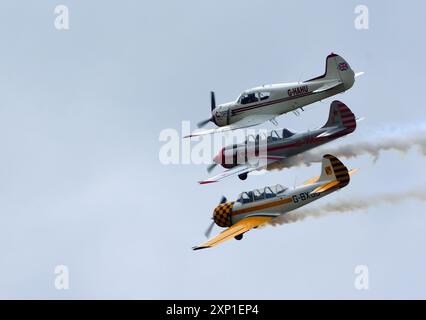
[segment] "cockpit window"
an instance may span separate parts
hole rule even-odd
[[[265,198],[267,199],[272,198],[276,196],[274,192],[272,191],[270,187],[265,187],[264,194],[265,194]]]
[[[279,184],[278,184],[272,188],[276,189],[274,190],[277,195],[278,195],[283,193],[288,189]]]
[[[278,132],[274,130],[273,129],[270,133],[270,135],[268,137],[268,142],[271,142],[276,141],[281,139],[281,138]]]
[[[264,195],[263,190],[255,190],[253,191],[254,197],[254,201],[264,200],[262,199],[264,199]]]
[[[252,93],[244,94],[240,97],[240,104],[247,104],[257,102],[259,101],[258,93],[256,92]]]
[[[259,95],[260,100],[262,101],[268,99],[270,96],[270,92],[260,92]]]
[[[246,193],[248,192],[245,192],[241,193],[239,198],[238,201],[239,202],[243,204],[252,202],[253,201],[253,197],[252,192]]]
[[[242,204],[250,203],[254,201],[259,201],[267,199],[273,198],[284,193],[287,189],[281,185],[278,184],[278,185],[270,187],[266,187],[263,189],[257,189],[252,191],[246,192],[241,193],[237,201],[241,203]]]

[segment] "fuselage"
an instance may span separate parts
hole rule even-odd
[[[274,135],[272,130],[269,134],[266,141],[266,146],[265,150],[268,157],[272,157],[275,156],[288,158],[299,154],[349,134],[354,131],[353,127],[342,128],[342,130],[333,134],[326,136],[319,136],[330,128],[324,127],[317,129],[301,133],[295,133],[289,137]],[[244,143],[225,147],[212,159],[217,163],[228,169],[247,162],[250,161],[250,157],[254,158],[260,155],[254,151],[257,149],[256,143],[254,138],[252,141],[248,140]]]
[[[256,216],[278,216],[286,214],[294,210],[304,206],[329,194],[335,191],[330,191],[318,193],[310,193],[324,183],[324,181],[313,183],[313,184],[300,186],[293,189],[289,188],[286,189],[282,192],[273,197],[250,201],[245,203],[242,199],[244,192],[238,200],[233,203],[231,218],[231,223],[234,224],[244,218],[255,215]]]
[[[328,90],[318,92],[314,92],[328,83],[336,80],[323,79],[300,83],[277,84],[258,87],[243,92],[236,101],[220,105],[212,111],[215,122],[218,126],[223,126],[231,124],[243,119],[249,115],[264,114],[268,114],[281,115],[348,90],[353,86],[354,78]]]

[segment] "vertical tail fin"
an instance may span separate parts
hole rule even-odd
[[[336,54],[332,53],[326,57],[326,66],[325,73],[321,76],[306,81],[304,82],[308,82],[318,80],[341,80],[345,86],[345,90],[351,88],[355,80],[355,75],[349,64],[340,56]]]
[[[333,187],[339,189],[344,187],[349,184],[350,178],[347,167],[337,158],[335,156],[327,154],[323,156],[322,165],[322,169],[321,174],[318,180],[318,182],[322,181],[326,182],[327,181],[337,181],[338,183]]]
[[[356,128],[356,118],[352,111],[343,103],[337,100],[332,102],[330,106],[329,117],[326,123],[322,128],[338,126],[339,127],[343,127],[351,132],[353,132]]]

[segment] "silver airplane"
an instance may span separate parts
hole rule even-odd
[[[322,164],[321,175],[310,179],[300,186],[291,189],[278,185],[266,187],[262,189],[241,193],[236,201],[228,201],[224,196],[220,203],[214,210],[211,224],[205,233],[208,238],[214,225],[214,224],[227,229],[198,246],[193,247],[194,250],[209,248],[217,245],[229,239],[234,238],[241,241],[244,233],[282,215],[286,215],[295,210],[332,193],[348,185],[350,181],[350,177],[356,170],[349,171],[341,161],[332,155],[325,155],[322,160]]]
[[[216,105],[214,92],[211,92],[211,117],[198,123],[199,128],[204,126],[211,121],[219,127],[219,128],[196,131],[185,137],[190,137],[221,132],[254,126],[269,121],[276,123],[275,118],[281,115],[298,109],[313,103],[343,92],[350,89],[353,85],[357,76],[363,74],[363,72],[355,74],[347,62],[339,55],[333,53],[326,57],[326,64],[325,73],[321,76],[302,82],[276,84],[259,86],[242,92],[236,100],[232,102]]]
[[[232,176],[237,175],[241,180],[245,180],[250,172],[265,169],[269,170],[285,166],[291,158],[312,149],[352,133],[356,128],[357,119],[350,109],[343,103],[339,101],[335,101],[330,104],[329,116],[325,125],[317,129],[299,133],[292,132],[287,129],[273,130],[268,133],[267,137],[253,136],[249,136],[244,143],[227,146],[221,149],[217,155],[213,158],[213,164],[208,167],[208,173],[217,165],[223,166],[226,170],[208,179],[198,182],[201,184],[213,183]]]

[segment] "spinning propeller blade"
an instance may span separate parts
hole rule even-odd
[[[215,94],[212,90],[211,93],[211,111],[212,111],[216,108],[215,95]]]
[[[210,173],[211,173],[211,171],[218,165],[215,163],[210,164],[207,168],[207,172]]]
[[[210,118],[203,120],[197,123],[197,127],[199,128],[203,127],[210,122],[213,121],[213,117],[210,117]]]
[[[227,202],[227,198],[224,196],[222,196],[220,203],[221,204],[226,203]]]
[[[214,226],[215,222],[213,220],[211,223],[204,233],[204,235],[207,237],[205,238],[209,238],[212,230]]]
[[[214,122],[214,119],[213,114],[210,118],[203,120],[197,123],[197,127],[199,128],[203,127],[210,122]],[[213,91],[211,91],[211,111],[214,112],[212,111],[216,108],[215,95]]]

